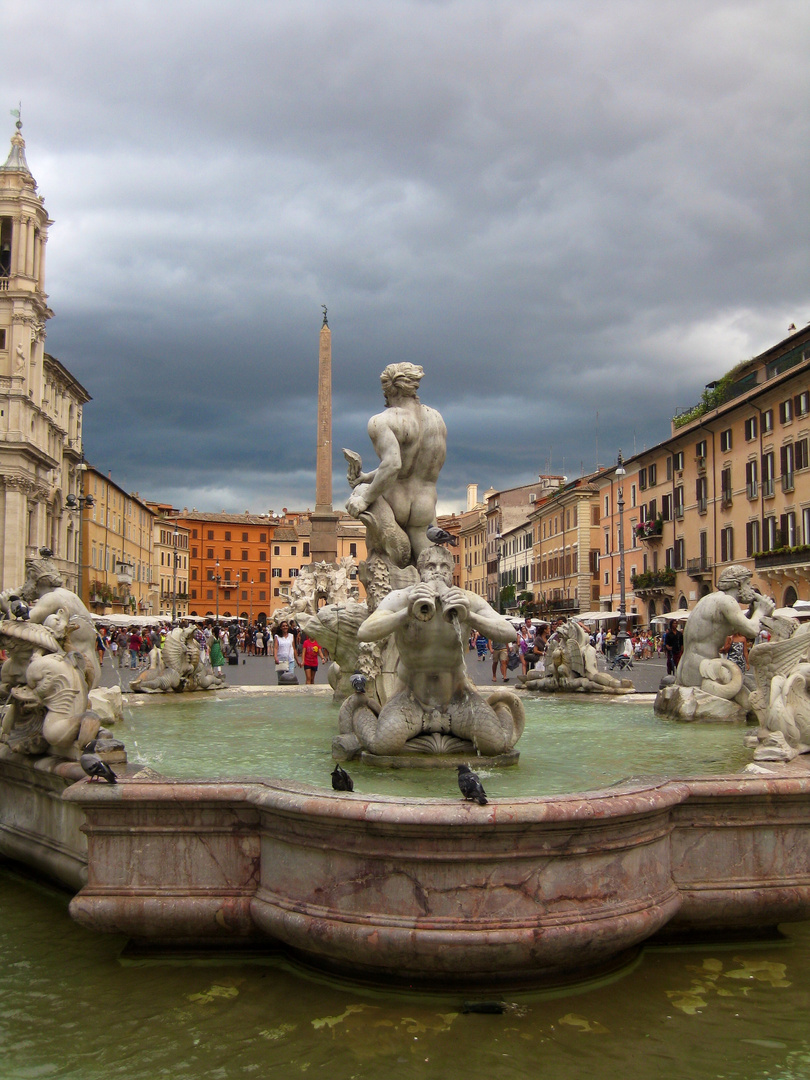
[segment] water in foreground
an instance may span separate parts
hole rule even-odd
[[[729,1080],[810,1079],[810,1032],[806,1013],[810,996],[810,923],[788,926],[782,942],[672,950],[647,949],[635,967],[616,980],[566,995],[508,994],[503,1015],[464,1014],[462,996],[386,995],[314,979],[270,957],[250,963],[202,962],[132,964],[119,960],[124,938],[93,935],[68,919],[66,896],[0,867],[0,946],[3,963],[0,969],[0,1075],[6,1080],[156,1080],[233,1080],[252,1077],[324,1076],[331,1080],[396,1080],[403,1078],[486,1080],[533,1077],[571,1080],[631,1077],[635,1080],[718,1078]]]

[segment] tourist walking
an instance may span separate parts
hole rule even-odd
[[[286,664],[288,672],[293,672],[296,665],[300,666],[296,651],[295,639],[290,629],[289,623],[285,620],[281,624],[273,639],[273,656],[277,669]]]
[[[220,639],[220,628],[217,624],[212,633],[209,648],[210,661],[214,674],[222,678],[224,677],[225,658]]]

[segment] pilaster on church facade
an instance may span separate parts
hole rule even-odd
[[[46,352],[46,323],[53,316],[45,289],[45,254],[50,220],[26,160],[24,143],[18,121],[7,160],[0,167],[0,522],[0,589],[18,587],[25,577],[25,559],[43,547],[50,548],[69,588],[78,588],[79,519],[66,505],[67,495],[81,493],[82,408],[91,396],[61,363]]]

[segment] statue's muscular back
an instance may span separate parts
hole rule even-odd
[[[368,433],[382,464],[397,452],[393,445],[394,438],[398,448],[399,464],[396,475],[386,487],[385,494],[400,525],[427,527],[435,517],[436,483],[446,455],[446,428],[440,413],[414,399],[403,401],[399,402],[369,420]]]

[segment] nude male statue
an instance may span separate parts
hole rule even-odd
[[[683,654],[675,675],[677,685],[700,687],[704,680],[700,670],[701,661],[706,660],[716,661],[720,656],[723,645],[730,634],[738,633],[753,641],[759,632],[761,618],[773,614],[774,602],[750,586],[751,572],[743,566],[733,565],[723,570],[717,582],[717,591],[705,596],[699,601],[685,626]],[[740,607],[741,602],[751,604],[750,617],[743,613]]]
[[[386,409],[369,420],[368,432],[380,462],[377,469],[363,473],[360,458],[354,452],[343,450],[349,464],[348,478],[353,490],[346,507],[350,515],[364,521],[368,530],[369,550],[383,552],[398,568],[413,565],[421,551],[429,545],[426,535],[426,528],[435,522],[437,493],[436,483],[446,455],[446,428],[440,413],[420,403],[417,393],[424,373],[422,367],[408,363],[387,365],[381,376]]]
[[[464,649],[472,627],[487,637],[504,641],[517,637],[513,626],[495,612],[480,596],[452,585],[453,558],[443,547],[429,545],[416,560],[421,579],[418,584],[391,592],[359,627],[359,641],[378,641],[393,634],[399,651],[399,676],[404,688],[383,706],[377,718],[368,708],[359,712],[353,726],[364,748],[376,754],[397,754],[408,740],[420,734],[438,732],[471,741],[481,754],[494,755],[510,750],[522,731],[522,705],[514,694],[495,695],[503,700],[493,708],[479,695],[465,673]]]

